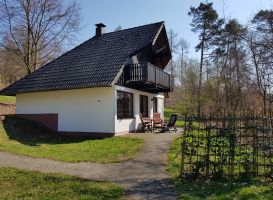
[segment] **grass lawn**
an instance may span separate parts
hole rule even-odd
[[[16,100],[16,97],[6,96],[1,96],[0,94],[0,103],[7,103],[12,104],[10,103],[15,104]]]
[[[70,199],[68,200],[77,199],[90,199],[94,200],[99,199],[99,200],[118,199],[124,199],[124,193],[123,188],[113,183],[87,180],[74,177],[56,174],[46,174],[38,172],[31,172],[13,169],[14,168],[0,168],[0,196],[1,200],[20,199],[46,199],[50,200],[59,199]]]
[[[167,108],[165,108],[164,111],[164,121],[169,121],[171,114],[177,113],[175,110]],[[176,123],[176,126],[181,127],[185,125],[185,121],[183,120],[181,120],[181,118],[185,117],[178,114],[178,119]],[[199,125],[195,122],[193,122],[193,126],[197,126]]]
[[[193,182],[187,181],[181,182],[177,177],[179,176],[180,162],[179,155],[176,153],[180,151],[181,137],[174,140],[171,149],[168,156],[169,158],[169,163],[167,169],[173,177],[175,184],[180,196],[180,199],[226,199],[224,200],[233,199],[248,199],[252,200],[267,199],[273,199],[273,183],[268,182],[259,180],[245,181],[235,181],[231,182],[225,181],[211,182],[191,181]]]
[[[48,158],[68,162],[81,162],[86,161],[102,163],[120,162],[132,158],[143,145],[143,139],[130,137],[115,137],[97,140],[71,138],[57,135],[57,134],[34,123],[24,120],[11,117],[7,117],[2,124],[0,121],[0,150],[25,155],[41,158]]]
[[[170,118],[171,114],[175,114],[177,112],[173,110],[168,108],[165,108],[164,111],[164,121],[167,121],[168,122]],[[179,117],[176,123],[176,126],[183,126],[184,125],[184,121],[179,119]]]

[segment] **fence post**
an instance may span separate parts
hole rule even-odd
[[[258,144],[258,136],[257,131],[258,133],[257,120],[255,119],[255,115],[253,112],[253,118],[252,122],[253,126],[253,148],[252,146],[253,150],[253,175],[256,177],[258,174],[258,164],[257,166],[258,158],[258,150],[257,152]]]
[[[205,165],[205,169],[206,179],[209,175],[210,163],[210,155],[211,139],[211,126],[210,128],[211,123],[210,121],[208,128],[207,126],[206,135],[207,144],[206,147],[206,154]]]
[[[236,132],[235,126],[231,129],[233,130],[229,133],[230,145],[230,156],[229,154],[230,158],[230,174],[233,179],[234,176],[234,162],[235,152],[236,138],[236,134],[235,130]]]
[[[187,127],[187,115],[185,115],[184,122],[184,128],[182,136],[181,149],[181,155],[180,166],[181,164],[180,169],[180,177],[181,179],[184,173],[184,161],[185,157],[184,153],[185,154],[184,150],[185,146],[185,135],[187,130],[186,125]]]
[[[255,142],[254,135],[255,137],[254,131],[254,127],[255,129],[254,124],[254,118],[253,120],[254,113],[252,113],[251,116],[251,120],[250,131],[252,132],[250,132],[252,139],[252,145],[251,143],[252,150],[251,155],[252,153],[252,164],[251,162],[252,172],[250,173],[254,173],[255,167],[255,163],[254,165],[255,161]]]

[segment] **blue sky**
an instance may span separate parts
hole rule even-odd
[[[81,26],[82,28],[77,38],[78,39],[77,43],[80,43],[88,39],[94,35],[95,29],[94,24],[102,22],[107,25],[106,30],[108,32],[112,31],[119,25],[121,25],[123,29],[146,24],[165,20],[167,29],[173,28],[179,35],[179,37],[186,39],[190,44],[190,48],[189,53],[191,57],[197,57],[199,54],[194,51],[194,47],[198,41],[198,37],[189,29],[191,29],[190,25],[191,19],[187,14],[189,10],[190,6],[198,6],[200,0],[78,0],[81,7]],[[273,0],[214,0],[213,3],[220,16],[224,16],[230,18],[237,18],[242,23],[247,23],[257,10],[262,9],[268,9],[273,8]]]

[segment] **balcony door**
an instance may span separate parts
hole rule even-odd
[[[143,117],[148,117],[148,96],[142,95],[140,95],[140,113],[141,113]]]

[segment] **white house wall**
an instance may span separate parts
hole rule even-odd
[[[116,95],[117,97],[117,91],[122,91],[126,92],[133,93],[133,107],[134,117],[129,119],[119,119],[117,118],[117,114],[115,116],[115,132],[118,133],[124,133],[126,132],[135,130],[139,128],[141,123],[139,116],[140,108],[140,95],[144,95],[148,96],[148,113],[150,118],[154,117],[153,116],[153,102],[151,101],[154,96],[158,99],[158,112],[160,112],[163,119],[164,119],[164,97],[165,96],[156,94],[144,92],[137,90],[132,89],[121,86],[115,86],[116,90],[115,91],[115,112],[116,114],[117,112],[117,108],[116,103],[117,105],[117,100]]]
[[[164,119],[164,96],[160,96],[156,98],[158,99],[158,100],[157,104],[158,102],[157,108],[160,113],[161,113],[162,119]]]
[[[79,132],[94,132],[115,133],[115,114],[116,108],[115,89],[111,87],[101,87],[99,88],[92,88],[68,90],[41,92],[20,94],[16,95],[16,114],[37,114],[58,113],[58,131]]]

